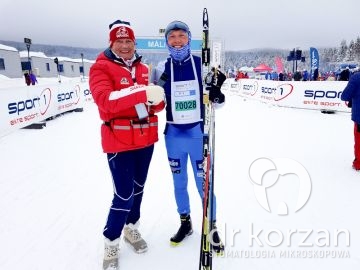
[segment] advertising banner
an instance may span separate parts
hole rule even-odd
[[[92,99],[87,82],[80,82],[78,83],[68,83],[54,84],[46,86],[41,85],[17,87],[6,89],[0,89],[1,96],[0,103],[0,137],[9,133],[15,129],[23,128],[32,124],[41,122],[54,116],[83,107],[83,103],[86,101],[92,101]]]
[[[350,108],[348,108],[345,102],[340,99],[342,91],[346,86],[348,82],[340,81],[277,81],[265,80],[241,79],[236,81],[233,79],[227,79],[222,88],[225,93],[234,94],[258,100],[264,102],[279,106],[305,109],[324,110],[335,111],[350,112]]]

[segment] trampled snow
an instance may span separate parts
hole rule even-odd
[[[354,270],[360,267],[360,219],[358,214],[360,182],[360,173],[351,169],[353,155],[353,124],[348,113],[323,114],[318,111],[313,111],[277,107],[227,94],[227,104],[216,112],[216,136],[215,189],[218,200],[218,225],[226,244],[225,256],[213,258],[213,269],[254,269],[298,270],[338,269]],[[39,130],[20,129],[0,139],[0,156],[1,160],[0,181],[0,269],[79,270],[101,269],[103,250],[102,231],[112,197],[112,184],[107,162],[100,145],[100,121],[95,103],[88,103],[82,112],[69,113],[48,122],[46,128]],[[170,247],[169,238],[178,230],[179,222],[173,192],[172,177],[168,166],[163,135],[165,116],[163,111],[160,115],[160,140],[156,145],[144,194],[140,231],[148,243],[149,251],[143,254],[136,254],[122,241],[121,246],[120,269],[198,269],[201,225],[201,202],[197,194],[193,178],[189,179],[194,233],[179,247]],[[309,200],[298,212],[294,212],[300,183],[293,174],[285,175],[273,186],[267,189],[268,201],[272,212],[267,211],[257,202],[248,172],[253,161],[262,158],[288,158],[301,163],[311,176],[312,188]],[[290,212],[284,216],[277,215],[277,205],[285,200]],[[343,231],[338,236],[335,231]]]

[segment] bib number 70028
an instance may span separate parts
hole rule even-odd
[[[186,101],[179,101],[175,102],[175,110],[178,111],[182,111],[195,110],[196,108],[196,101],[194,100],[190,100]]]

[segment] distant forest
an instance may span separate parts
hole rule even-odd
[[[265,49],[258,49],[242,51],[225,51],[224,70],[233,69],[237,69],[243,66],[250,66],[254,67],[262,63],[264,63],[271,67],[275,68],[275,59],[277,56],[283,59],[285,70],[292,71],[293,67],[293,61],[287,62],[286,60],[292,48],[286,50],[263,48]],[[334,71],[340,63],[360,63],[360,37],[357,37],[356,40],[352,40],[348,43],[345,39],[341,41],[339,47],[329,48],[317,48],[319,53],[320,61],[320,71]],[[91,60],[95,60],[97,56],[104,48],[96,49],[54,45],[32,44],[30,50],[32,51],[41,52],[50,57],[60,56],[79,59],[82,52],[85,59]],[[145,63],[154,65],[167,58],[167,53],[158,53],[140,52]],[[302,49],[302,54],[305,58],[305,62],[297,61],[297,66],[299,70],[310,69],[309,52],[309,48],[305,49],[299,48]],[[9,46],[13,47],[20,51],[27,51],[26,46],[23,42],[7,41],[0,40],[0,43]]]

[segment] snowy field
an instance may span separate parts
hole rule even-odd
[[[276,107],[234,96],[227,96],[227,104],[216,112],[216,143],[215,188],[218,199],[218,225],[226,242],[226,251],[224,257],[214,257],[213,269],[233,270],[238,269],[255,270],[259,269],[294,270],[344,269],[355,270],[360,268],[360,218],[358,213],[360,182],[360,173],[352,170],[353,148],[353,124],[348,113],[324,114],[317,111],[300,110]],[[102,231],[112,197],[112,186],[105,156],[101,151],[99,130],[100,122],[96,106],[88,103],[83,112],[69,113],[48,122],[46,128],[39,130],[18,130],[0,139],[0,269],[23,270],[101,270],[103,251]],[[149,252],[137,255],[122,241],[121,246],[120,269],[171,269],[175,270],[198,269],[201,225],[201,202],[196,192],[194,181],[190,179],[189,188],[191,197],[194,234],[178,247],[170,247],[169,238],[178,230],[179,222],[174,199],[171,173],[167,163],[166,151],[162,134],[165,114],[161,113],[160,140],[156,145],[144,196],[140,231],[149,244]],[[286,175],[267,191],[271,212],[267,212],[256,200],[248,172],[253,161],[261,157],[271,158],[289,158],[302,164],[311,177],[312,187],[311,194],[305,206],[295,213],[299,184],[294,174]],[[286,200],[290,213],[284,217],[277,214],[277,204]],[[343,232],[336,236],[336,229]]]

